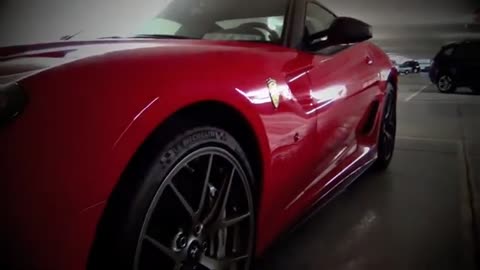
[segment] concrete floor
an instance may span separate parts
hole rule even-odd
[[[385,172],[368,174],[360,178],[326,206],[322,208],[308,221],[274,245],[257,264],[257,269],[279,270],[356,269],[436,269],[476,269],[476,241],[474,212],[472,206],[479,205],[477,196],[480,192],[480,95],[473,95],[465,88],[458,94],[439,94],[424,75],[415,74],[400,77],[398,108],[398,134],[396,152],[390,168]]]

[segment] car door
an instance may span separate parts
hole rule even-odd
[[[450,71],[454,77],[455,82],[458,86],[462,86],[468,84],[469,76],[469,69],[470,61],[468,53],[468,47],[463,44],[458,46],[453,53],[451,62],[452,66]]]
[[[453,66],[451,71],[454,75],[455,81],[458,86],[465,86],[478,85],[478,74],[480,74],[480,49],[477,43],[466,42],[458,46],[453,54]]]
[[[471,86],[478,88],[480,87],[480,79],[478,75],[480,74],[480,42],[474,42],[476,43],[472,43],[472,51],[471,49],[472,55],[472,61],[471,66],[472,64],[471,75]]]
[[[463,82],[464,81],[467,86],[479,86],[479,81],[478,76],[480,73],[480,47],[478,43],[470,42],[463,45],[463,52],[459,61],[462,62],[458,64],[462,67],[461,71],[464,78]]]
[[[325,158],[323,164],[319,164],[320,175],[325,175],[329,170],[333,170],[351,155],[355,154],[358,144],[356,131],[362,117],[367,110],[373,99],[375,91],[368,91],[378,80],[373,69],[373,60],[370,54],[368,42],[358,44],[334,46],[320,51],[315,52],[314,67],[309,74],[312,85],[312,97],[317,103],[326,103],[318,113],[317,132],[320,144],[328,145],[323,154]],[[309,32],[318,32],[323,31],[330,25],[321,22],[333,21],[330,12],[314,2],[308,2],[306,9],[306,25]],[[326,184],[330,180],[326,177],[317,180]],[[335,119],[329,124],[325,123],[326,118]],[[325,60],[325,55],[329,56]]]
[[[316,119],[315,142],[315,152],[318,160],[314,168],[314,177],[310,178],[301,192],[289,206],[295,206],[301,209],[317,198],[321,190],[341,179],[335,177],[348,163],[351,158],[359,154],[356,132],[361,119],[374,96],[374,92],[366,92],[375,82],[371,66],[372,60],[368,53],[368,43],[363,43],[351,46],[332,46],[315,52],[304,50],[303,54],[309,54],[313,58],[307,73],[310,84],[309,100],[311,109],[309,113],[315,114]],[[307,1],[305,7],[305,34],[326,31],[337,17],[315,1]]]
[[[338,142],[346,139],[337,139],[342,135],[346,136],[337,130],[340,118],[335,100],[335,94],[343,95],[341,89],[337,89],[338,93],[330,82],[340,81],[340,72],[332,72],[330,76],[318,76],[318,66],[324,66],[328,70],[334,70],[335,60],[331,56],[313,53],[302,49],[300,45],[295,57],[286,63],[282,68],[287,83],[295,101],[300,107],[305,119],[309,119],[312,125],[308,132],[299,132],[310,135],[301,141],[304,144],[308,143],[308,148],[303,147],[301,151],[296,153],[296,165],[300,160],[304,167],[308,167],[308,171],[297,172],[290,170],[293,175],[289,175],[288,190],[293,191],[286,202],[282,216],[288,220],[294,220],[306,207],[311,197],[312,188],[317,181],[319,174],[327,170],[334,153],[339,153],[344,144]],[[323,30],[327,29],[336,17],[324,8],[312,11],[322,13],[315,17],[319,20],[310,22],[321,26]],[[296,18],[300,17],[305,18],[305,9],[308,1],[297,1],[298,9],[303,12],[296,14]],[[302,21],[294,33],[298,33],[298,29],[304,29],[306,24],[311,23]],[[310,30],[319,29],[319,26],[312,26]],[[324,91],[319,87],[331,87]],[[298,39],[304,39],[301,34]],[[320,122],[321,128],[317,128]]]

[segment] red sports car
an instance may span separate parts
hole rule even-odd
[[[351,18],[338,17],[315,0],[178,0],[164,2],[157,15],[141,32],[126,38],[116,37],[5,47],[0,49],[0,185],[2,265],[16,269],[248,269],[256,255],[261,254],[275,239],[342,184],[350,182],[370,167],[386,169],[392,157],[395,139],[397,74],[387,56],[368,40],[371,36],[370,25]]]

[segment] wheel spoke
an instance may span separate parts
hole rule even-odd
[[[171,184],[169,185],[173,191],[184,207],[185,209],[192,218],[194,216],[194,212],[192,208],[185,198],[178,190],[173,183],[169,183]]]
[[[222,186],[217,199],[211,210],[205,219],[203,223],[206,224],[210,223],[214,218],[215,215],[219,215],[225,208],[227,203],[234,175],[236,171],[234,167],[228,179]]]
[[[204,183],[202,189],[202,193],[197,212],[195,214],[196,218],[197,217],[200,215],[205,203],[207,197],[208,191],[208,185],[211,171],[213,160],[213,155],[210,155],[206,174],[204,181]]]
[[[222,198],[223,196],[222,201],[221,208],[218,210],[222,211],[225,209],[229,196],[231,187],[233,180],[234,175],[236,171],[235,168],[233,168],[230,176],[227,183],[224,184],[226,184],[226,188],[221,196]]]
[[[158,241],[147,235],[146,234],[143,238],[149,242],[163,253],[169,257],[173,260],[178,264],[180,263],[180,259],[177,253],[176,253],[171,249],[162,244]]]
[[[243,260],[248,259],[249,256],[247,255],[241,255],[243,256],[239,256],[229,259],[228,262],[229,265],[233,263],[236,263]]]
[[[233,264],[235,264],[243,260],[245,260],[249,258],[249,256],[247,255],[240,255],[242,256],[229,257],[222,259],[215,259],[207,256],[203,256],[200,260],[200,264],[207,268],[211,270],[223,269],[227,269]]]
[[[247,213],[233,218],[232,218],[224,220],[221,224],[224,227],[229,227],[234,225],[250,217],[250,212]]]
[[[386,106],[386,110],[385,112],[384,119],[389,119],[391,114],[391,110],[392,110],[390,103],[391,105],[391,96],[389,95],[388,94],[386,104],[388,104],[388,106]]]
[[[386,137],[388,141],[389,139],[389,141],[393,139],[393,135],[386,129],[384,129],[384,134]]]
[[[211,270],[218,269],[222,269],[222,266],[221,261],[218,260],[204,255],[200,260],[200,262],[199,263],[205,267]]]

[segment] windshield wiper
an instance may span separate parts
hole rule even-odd
[[[80,30],[82,31],[79,31],[73,34],[68,34],[61,37],[60,40],[69,40],[81,33],[84,30]]]
[[[99,37],[96,39],[121,39],[125,37],[120,36],[107,36],[105,37]]]
[[[197,38],[183,36],[173,35],[155,34],[141,34],[130,37],[132,38],[142,38],[161,39],[199,39]]]

